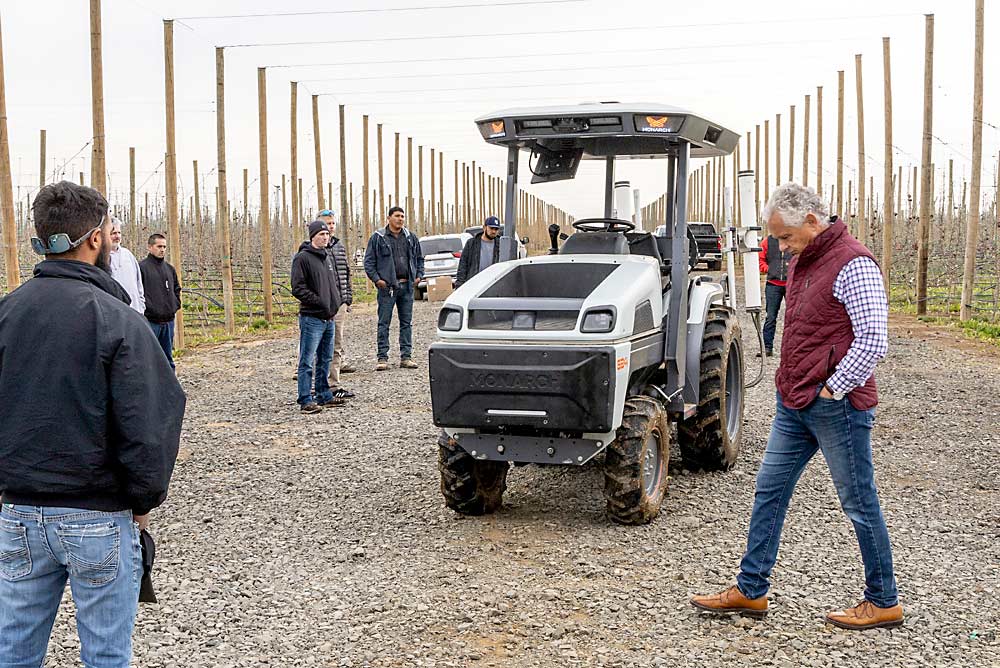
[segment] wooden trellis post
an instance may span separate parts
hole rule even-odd
[[[266,322],[271,323],[273,319],[272,266],[271,231],[269,200],[268,153],[267,126],[266,81],[266,68],[258,67],[258,93],[260,200],[260,225],[262,240],[262,289],[264,304],[264,315]],[[318,144],[317,138],[317,169],[319,169]],[[318,134],[318,125],[315,129]],[[313,100],[315,105],[316,96]]]
[[[216,87],[217,97],[216,104],[217,128],[218,218],[220,252],[221,256],[224,307],[226,332],[230,335],[235,334],[235,320],[233,300],[233,280],[230,231],[230,218],[227,194],[226,144],[225,133],[224,48],[216,47]]]
[[[2,217],[3,241],[6,287],[8,293],[20,285],[20,274],[18,260],[17,227],[14,208],[14,200],[10,162],[9,138],[5,95],[6,91],[3,55],[2,33],[0,33],[0,217]]]
[[[804,100],[803,137],[802,177],[802,186],[808,186],[808,170],[809,148],[810,118],[810,105],[811,99],[810,95],[806,94]]]
[[[106,174],[104,100],[103,83],[102,36],[101,0],[90,0],[91,55],[91,74],[93,137],[91,164],[91,186],[104,195],[107,194]]]
[[[379,122],[376,127],[377,141],[377,151],[378,195],[378,202],[379,216],[386,216],[384,180],[384,162],[383,139],[383,125]]]
[[[362,220],[361,225],[364,231],[363,237],[367,238],[372,232],[368,195],[369,191],[369,119],[368,115],[362,115],[362,122],[363,144],[363,163],[362,186]]]
[[[974,86],[972,122],[972,165],[969,203],[966,221],[966,238],[964,264],[962,299],[960,310],[960,317],[963,322],[973,316],[974,300],[976,250],[978,245],[982,159],[983,91],[984,10],[984,0],[976,0],[975,11]],[[1000,203],[1000,190],[996,195]]]
[[[339,105],[340,173],[340,236],[347,252],[350,253],[351,244],[349,240],[348,223],[349,210],[347,182],[345,110],[345,105]]]
[[[291,199],[291,227],[293,232],[297,232],[302,223],[300,197],[297,185],[299,180],[297,162],[297,82],[292,81],[290,85],[290,152],[291,166],[290,171]],[[296,238],[293,233],[292,239]]]
[[[890,44],[889,37],[883,37],[884,108],[884,182],[883,219],[882,258],[881,265],[885,290],[889,293],[893,250],[893,237],[895,218],[895,211],[893,179],[892,110]]]
[[[920,213],[918,227],[916,281],[916,311],[919,316],[927,313],[927,291],[930,219],[931,215],[932,185],[931,149],[933,122],[933,59],[934,15],[928,13],[925,17],[925,49],[923,123],[921,165]]]
[[[166,208],[169,242],[169,257],[178,277],[183,280],[182,251],[178,215],[176,157],[174,62],[173,33],[173,21],[165,20],[164,25],[165,75],[165,97],[166,147],[165,162]],[[175,346],[182,350],[185,345],[183,307],[175,314]]]
[[[865,202],[866,173],[865,166],[866,160],[864,134],[864,116],[862,70],[862,54],[855,54],[857,114],[858,152],[858,219],[857,228],[860,241],[867,246],[869,242],[869,227]]]
[[[821,198],[823,194],[823,109],[822,98],[823,86],[817,86],[816,101],[817,134],[816,149],[816,171],[817,183],[816,190]]]
[[[838,116],[837,149],[836,198],[836,213],[839,215],[844,215],[843,185],[844,154],[844,70],[838,71]]]
[[[318,95],[312,95],[312,113],[314,144],[314,150],[316,185],[318,206],[318,210],[322,210],[327,208],[324,194],[322,170],[320,130],[318,102]]]

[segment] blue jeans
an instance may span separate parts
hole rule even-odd
[[[298,393],[297,404],[304,405],[315,402],[322,403],[332,400],[333,396],[328,380],[329,368],[333,355],[335,328],[334,320],[324,320],[308,316],[299,315],[300,334],[298,371]]]
[[[166,323],[157,323],[149,321],[150,326],[160,345],[163,350],[172,369],[176,367],[172,357],[172,351],[175,322],[172,320]]]
[[[786,287],[768,283],[765,285],[766,313],[766,317],[763,329],[763,337],[766,351],[773,349],[773,344],[775,336],[777,321],[780,308],[786,293]]]
[[[412,355],[412,318],[414,298],[412,282],[402,283],[398,288],[388,288],[379,289],[377,297],[378,321],[377,340],[377,359],[387,361],[389,352],[389,331],[394,305],[397,310],[400,324],[399,341],[401,359],[410,359]]]
[[[740,591],[750,599],[766,595],[769,587],[768,580],[777,557],[782,527],[793,490],[804,469],[817,450],[821,451],[828,465],[842,508],[854,527],[864,565],[866,586],[864,597],[878,607],[889,607],[897,604],[897,591],[889,538],[876,490],[870,438],[876,411],[855,409],[847,398],[839,401],[819,397],[802,411],[784,407],[779,394],[776,416],[756,481],[756,490],[746,552],[743,557],[737,581]]]
[[[138,526],[133,522],[131,511],[101,512],[70,508],[42,507],[4,504],[0,513],[0,668],[38,668],[42,665],[53,625],[68,577],[76,610],[77,627],[81,646],[81,658],[85,668],[128,668],[132,652],[132,634],[137,610],[142,563]]]

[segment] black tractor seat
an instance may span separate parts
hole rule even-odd
[[[578,231],[570,236],[563,244],[558,254],[603,254],[626,255],[630,254],[629,242],[624,234],[620,232],[610,232],[592,231],[582,232]]]

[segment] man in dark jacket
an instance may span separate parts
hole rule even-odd
[[[770,234],[761,244],[762,249],[759,254],[759,271],[767,276],[765,288],[766,308],[766,317],[763,329],[763,334],[765,353],[768,357],[773,356],[773,345],[779,311],[785,297],[788,269],[792,256],[791,251],[779,249],[779,241]]]
[[[308,227],[310,241],[302,243],[292,262],[291,277],[292,294],[299,300],[300,352],[297,372],[298,392],[297,402],[304,413],[318,413],[325,407],[343,406],[345,399],[333,397],[328,378],[329,368],[333,353],[336,314],[342,303],[338,274],[331,254],[326,250],[331,235],[325,222],[316,219]]]
[[[128,668],[142,569],[139,532],[148,525],[148,514],[165,500],[179,444],[186,398],[143,317],[130,308],[128,294],[111,276],[108,265],[111,226],[106,200],[96,190],[65,182],[42,187],[32,204],[36,235],[31,245],[46,258],[34,268],[34,277],[0,301],[0,489],[3,493],[0,515],[0,666],[40,666],[44,661],[49,635],[68,578],[74,600],[84,665]]]
[[[888,305],[880,270],[870,250],[850,235],[841,219],[828,217],[823,199],[813,189],[787,182],[776,189],[761,213],[772,236],[795,256],[789,268],[787,290],[788,306],[780,364],[775,379],[777,390],[776,415],[758,473],[746,548],[734,586],[715,594],[694,596],[691,601],[696,608],[718,613],[740,613],[762,618],[768,610],[769,577],[776,562],[783,523],[796,483],[817,450],[822,452],[844,512],[853,526],[863,561],[866,587],[861,601],[855,606],[827,614],[826,622],[848,630],[899,627],[903,622],[903,608],[899,605],[891,545],[876,489],[871,441],[878,395],[874,374],[877,363],[888,352]]]
[[[388,370],[389,332],[393,308],[397,309],[400,322],[400,368],[413,369],[418,367],[412,359],[412,316],[414,296],[414,285],[422,279],[424,272],[424,258],[418,237],[405,228],[405,215],[402,208],[395,206],[389,209],[386,227],[375,232],[368,241],[364,261],[365,273],[378,289],[377,301],[378,305],[377,361],[376,370]]]
[[[172,350],[174,331],[174,318],[181,305],[180,299],[181,289],[174,267],[165,260],[167,245],[166,239],[163,234],[155,233],[148,238],[148,255],[140,264],[146,305],[145,315],[169,362],[171,369],[175,366],[172,357]]]
[[[346,324],[353,300],[353,291],[351,283],[351,273],[345,246],[341,240],[333,234],[335,228],[335,217],[333,211],[324,208],[320,213],[317,219],[326,223],[331,232],[330,240],[327,249],[333,259],[337,271],[342,302],[335,318],[335,329],[334,350],[330,368],[329,381],[335,397],[344,398],[354,398],[354,393],[347,389],[340,386],[340,373],[353,373],[355,369],[349,364],[344,362],[344,353],[343,342],[346,329]]]
[[[479,272],[491,265],[499,262],[500,244],[496,242],[502,227],[498,217],[490,216],[484,222],[483,230],[470,239],[464,246],[456,276],[455,287],[459,287]]]

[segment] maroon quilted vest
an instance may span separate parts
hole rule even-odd
[[[874,258],[868,249],[849,234],[844,223],[837,219],[790,262],[786,294],[786,311],[780,363],[775,381],[785,406],[792,409],[802,409],[812,403],[824,382],[832,375],[854,341],[852,325],[845,307],[833,295],[834,282],[840,271],[852,260],[861,256]],[[866,410],[877,405],[879,399],[874,374],[864,384],[846,395],[856,409]]]

